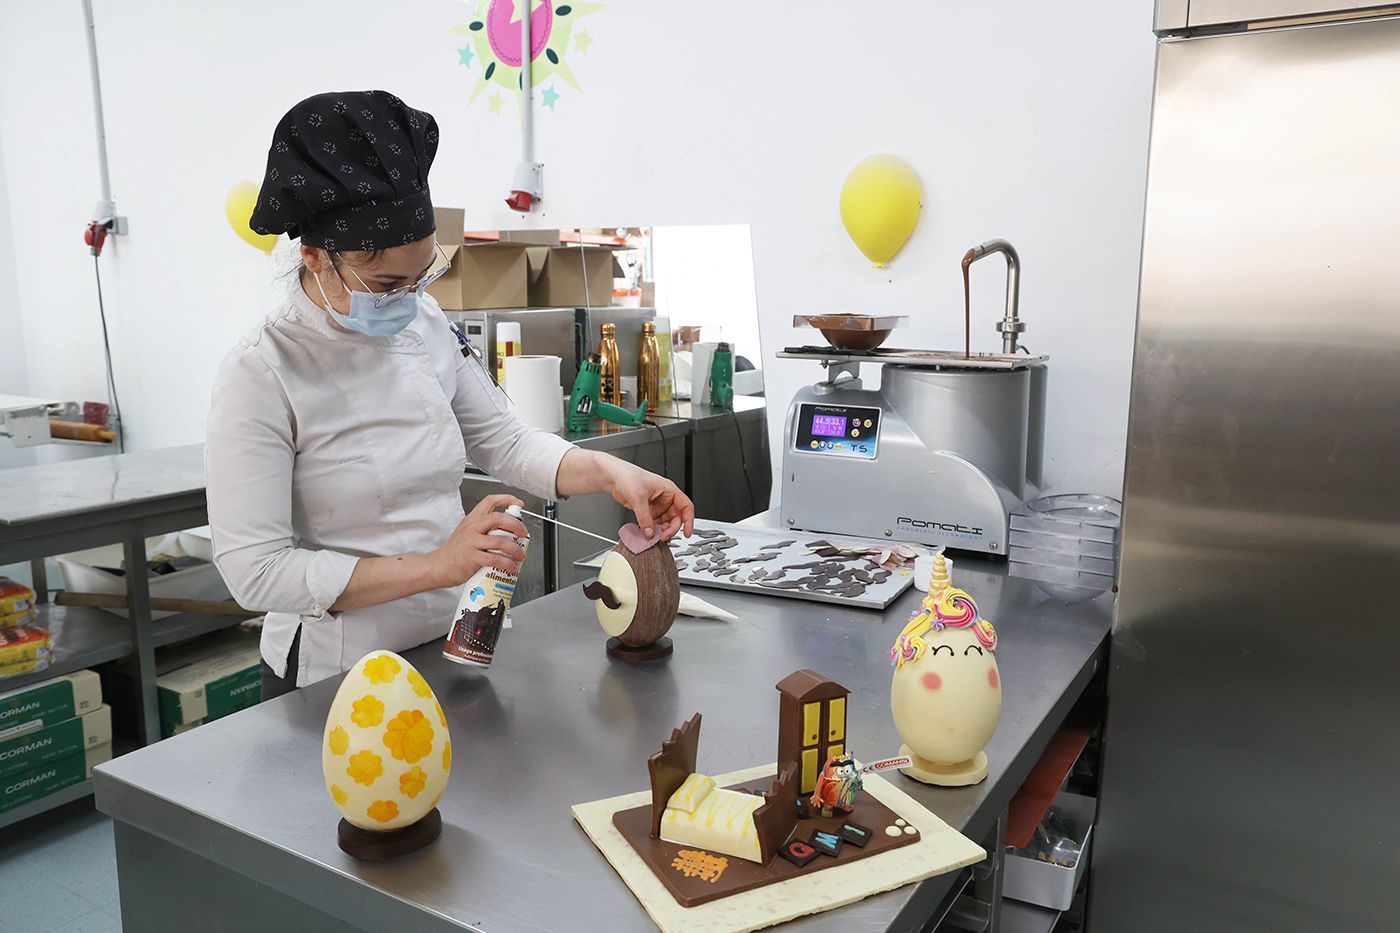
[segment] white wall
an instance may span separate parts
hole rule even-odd
[[[747,356],[756,367],[762,367],[760,320],[756,302],[751,233],[746,225],[652,227],[653,274],[655,278],[657,314],[669,316],[673,329],[684,325],[702,327],[701,341],[729,341],[736,356]]]
[[[566,53],[584,93],[563,86],[556,110],[539,113],[537,154],[547,165],[544,226],[747,223],[751,228],[770,399],[779,404],[816,369],[770,359],[773,350],[802,338],[788,326],[793,312],[858,310],[914,317],[900,344],[954,346],[961,339],[959,258],[969,245],[998,235],[1014,242],[1024,258],[1022,309],[1030,348],[1051,355],[1046,476],[1055,489],[1117,492],[1120,487],[1141,219],[1153,48],[1150,0],[1106,0],[1077,7],[1034,2],[863,4],[826,0],[734,6],[614,0],[584,21],[594,41],[587,53]],[[133,233],[103,257],[118,371],[132,446],[149,447],[200,440],[212,373],[222,352],[259,318],[274,288],[274,263],[235,239],[222,218],[223,193],[239,178],[260,179],[270,131],[284,109],[310,92],[383,85],[437,116],[444,135],[431,183],[438,203],[466,206],[471,228],[518,224],[500,200],[518,152],[513,104],[500,116],[467,101],[476,72],[457,65],[459,38],[446,30],[468,18],[468,6],[446,0],[388,4],[375,0],[191,3],[180,0],[96,0],[114,191]],[[0,5],[0,141],[16,238],[17,277],[31,392],[87,397],[104,394],[90,263],[79,237],[97,194],[79,0]],[[848,167],[879,150],[899,153],[915,164],[926,189],[924,216],[910,244],[887,270],[874,270],[845,238],[835,206]],[[977,269],[976,334],[981,347],[994,347],[1003,286],[993,262]]]

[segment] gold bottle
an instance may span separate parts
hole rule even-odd
[[[639,352],[637,374],[638,396],[638,405],[646,404],[648,413],[655,411],[659,402],[659,382],[660,352],[653,321],[645,321],[643,325],[642,337]]]
[[[622,404],[621,400],[619,351],[615,337],[616,327],[615,323],[602,323],[601,328],[601,336],[598,353],[600,358],[601,374],[601,401],[618,406]]]

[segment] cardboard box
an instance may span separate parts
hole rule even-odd
[[[536,275],[549,250],[545,247],[534,247],[517,244],[487,242],[443,247],[451,262],[449,270],[429,287],[428,291],[445,311],[455,311],[523,308],[529,306],[531,277]]]
[[[531,237],[514,242],[508,234],[502,233],[499,241],[465,243],[465,210],[454,208],[436,208],[437,240],[449,260],[450,268],[428,290],[444,311],[457,311],[522,308],[528,306],[530,280],[545,260],[544,247],[533,247]],[[547,235],[545,242],[558,243],[558,231],[541,231]]]
[[[159,718],[172,725],[181,725],[222,715],[254,705],[260,700],[261,676],[261,659],[258,634],[233,630],[158,651],[156,661]],[[113,693],[120,699],[131,698],[132,702],[118,705],[134,710],[136,706],[134,668],[128,660],[114,667]],[[128,712],[122,720],[124,725],[134,725]]]
[[[112,739],[111,712],[108,706],[102,705],[85,715],[44,726],[36,722],[9,738],[0,740],[0,776],[41,767],[53,761],[69,757],[90,749],[109,744]]]
[[[541,268],[529,286],[529,304],[533,307],[605,307],[612,304],[613,276],[620,271],[612,249],[598,246],[570,247],[561,246],[547,249],[541,257],[534,257],[535,261],[543,260]]]
[[[255,705],[260,700],[261,680],[261,658],[256,638],[249,643],[221,646],[160,674],[157,679],[160,718],[174,725],[214,718]]]
[[[0,812],[5,812],[63,789],[80,783],[90,777],[94,767],[112,759],[112,745],[108,743],[41,766],[14,773],[0,779]]]
[[[205,724],[206,720],[196,720],[191,722],[180,724],[172,724],[163,719],[160,722],[161,738],[166,739],[188,732]]]
[[[529,230],[499,231],[499,242],[554,247],[561,245],[560,231],[556,229],[533,229]]]
[[[0,693],[0,738],[4,738],[35,722],[52,724],[91,712],[101,704],[101,683],[96,671],[81,670],[25,687]]]
[[[463,243],[465,234],[465,210],[458,208],[434,208],[436,228],[435,238],[439,244],[446,246],[459,246]]]

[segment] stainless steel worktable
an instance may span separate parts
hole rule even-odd
[[[912,589],[885,613],[705,590],[704,597],[740,616],[734,623],[680,619],[672,631],[676,652],[667,662],[634,666],[608,660],[592,606],[574,586],[518,608],[488,674],[445,663],[434,643],[406,653],[433,686],[447,713],[454,742],[454,772],[440,807],[446,824],[440,841],[424,852],[390,864],[358,863],[337,849],[335,812],[323,786],[320,763],[323,722],[340,678],[328,680],[116,760],[97,770],[97,805],[115,819],[124,923],[144,933],[196,929],[485,931],[644,930],[651,924],[634,897],[571,818],[570,804],[646,788],[646,759],[674,727],[698,710],[705,715],[700,767],[711,774],[775,760],[778,680],[797,668],[813,668],[850,687],[849,748],[866,760],[897,752],[899,742],[889,713],[889,647],[920,594]],[[974,839],[985,837],[1100,663],[1110,626],[1111,596],[1068,606],[995,565],[968,558],[958,561],[955,582],[973,592],[999,632],[1004,704],[1000,726],[988,750],[989,779],[969,789],[936,789],[893,775],[902,788]],[[794,923],[793,929],[918,930],[949,889],[954,873]]]
[[[194,445],[0,470],[0,565],[29,560],[38,602],[38,623],[54,635],[54,659],[49,669],[0,681],[0,689],[16,688],[65,673],[132,655],[138,684],[140,739],[154,741],[159,737],[154,650],[158,647],[191,638],[238,623],[235,617],[185,613],[153,623],[150,617],[148,580],[141,573],[126,576],[129,621],[124,623],[98,608],[49,606],[44,557],[104,545],[122,543],[126,566],[143,566],[146,559],[145,538],[207,524],[202,445]],[[90,793],[92,784],[84,782],[0,815],[0,827]]]

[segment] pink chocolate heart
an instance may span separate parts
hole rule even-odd
[[[618,540],[634,554],[640,554],[659,543],[659,538],[647,538],[638,525],[634,523],[628,523],[619,529]]]

